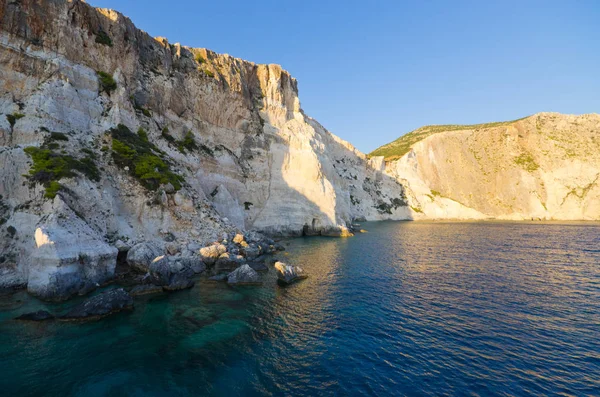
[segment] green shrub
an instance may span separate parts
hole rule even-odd
[[[161,136],[170,143],[175,143],[175,141],[176,141],[174,137],[170,135],[168,128],[164,128],[166,129],[163,129]]]
[[[40,183],[46,187],[46,198],[54,198],[62,186],[57,182],[63,178],[72,177],[76,176],[75,170],[84,175],[89,179],[95,181],[100,181],[100,173],[93,159],[89,156],[81,159],[77,159],[71,156],[58,154],[54,152],[49,148],[28,147],[23,150],[31,157],[33,164],[29,171],[28,178],[32,181]]]
[[[113,90],[114,91],[117,87],[116,81],[114,80],[113,76],[105,72],[99,71],[97,71],[101,91],[106,92],[109,96]]]
[[[122,165],[134,159],[136,155],[136,151],[130,147],[126,144],[116,139],[113,139],[112,144],[113,155],[117,164]]]
[[[206,63],[206,59],[200,54],[197,54],[195,58],[195,59],[199,64],[203,64]]]
[[[134,108],[137,112],[138,111],[142,112],[143,115],[147,117],[152,117],[152,115],[151,111],[146,108],[143,107],[138,105],[134,102]]]
[[[129,167],[129,172],[133,176],[146,188],[150,190],[156,190],[160,185],[170,183],[173,185],[176,190],[181,190],[182,177],[172,172],[169,167],[160,157],[155,154],[161,152],[153,144],[149,142],[146,134],[134,134],[125,126],[121,124],[119,126],[110,130],[113,141],[112,145],[113,151],[113,158],[116,164],[123,167]]]
[[[215,76],[215,75],[212,71],[208,70],[204,70],[204,73],[209,77],[214,78]]]
[[[7,120],[8,120],[11,127],[15,127],[14,126],[16,123],[16,121],[26,116],[24,114],[16,113],[15,113],[13,114],[6,115]]]
[[[144,129],[140,127],[137,132],[139,137],[143,140],[147,142],[148,141],[148,137],[147,133]]]
[[[423,211],[420,208],[411,206],[410,208],[415,212],[417,213],[421,213],[422,215]]]
[[[188,151],[198,150],[198,146],[191,131],[188,131],[185,135],[183,140],[177,142],[178,150],[183,153],[187,150]]]
[[[50,199],[54,199],[59,191],[62,189],[62,185],[56,181],[51,181],[46,188],[45,195],[43,196]]]
[[[11,225],[12,226],[8,226],[7,229],[8,234],[11,238],[14,237],[17,231],[15,227]]]
[[[50,137],[51,140],[58,141],[68,141],[69,139],[67,135],[63,133],[57,132],[51,132]]]
[[[112,40],[108,34],[102,30],[98,30],[100,31],[96,34],[96,37],[95,42],[101,44],[111,47],[113,46],[113,44]]]

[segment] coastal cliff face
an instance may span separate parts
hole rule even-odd
[[[203,49],[188,48],[139,31],[128,18],[114,11],[94,8],[79,0],[0,0],[0,247],[0,286],[28,286],[29,291],[43,297],[79,284],[98,285],[113,277],[118,245],[150,240],[176,251],[193,243],[203,244],[240,230],[258,230],[274,235],[344,235],[353,219],[411,219],[404,187],[395,176],[384,174],[383,161],[373,161],[302,113],[296,80],[277,65],[259,65]]]
[[[600,115],[592,114],[577,116],[552,113],[540,113],[520,120],[471,126],[432,126],[419,129],[371,153],[373,161],[386,159],[385,173],[405,184],[414,219],[483,219],[488,218],[514,220],[536,219],[557,220],[600,220]]]

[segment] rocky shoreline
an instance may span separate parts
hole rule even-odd
[[[20,315],[14,320],[36,322],[59,320],[59,321],[82,321],[97,320],[118,312],[134,310],[134,299],[141,296],[173,292],[193,288],[199,279],[226,283],[231,286],[255,286],[262,285],[262,273],[272,271],[277,273],[277,284],[282,288],[309,277],[301,268],[281,262],[277,254],[286,250],[284,245],[256,231],[241,233],[225,233],[218,239],[203,246],[194,242],[181,245],[173,241],[162,245],[157,242],[142,242],[130,245],[120,240],[114,245],[119,254],[115,257],[114,275],[103,283],[92,284],[81,282],[77,288],[63,284],[64,290],[53,289],[55,296],[36,296],[47,302],[65,301],[75,297],[90,294],[98,289],[107,288],[102,292],[96,294],[71,308],[61,315],[42,310]],[[355,224],[347,230],[347,235],[352,235],[352,231],[361,232],[360,225]]]

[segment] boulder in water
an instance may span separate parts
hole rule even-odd
[[[173,291],[190,288],[194,286],[194,281],[190,279],[194,276],[194,271],[189,267],[184,265],[181,259],[167,258],[166,256],[156,257],[150,266],[150,274],[153,284],[163,287],[164,290]]]
[[[153,285],[139,285],[130,290],[130,295],[133,296],[139,296],[152,294],[161,293],[163,292],[163,288],[159,286]]]
[[[54,316],[48,312],[43,310],[40,310],[40,311],[29,313],[24,314],[16,318],[16,320],[25,321],[29,321],[38,322],[50,320],[54,319]]]
[[[133,299],[123,288],[107,291],[88,299],[79,305],[73,308],[66,314],[59,318],[66,320],[73,320],[94,319],[103,317],[125,310],[133,310]]]
[[[278,283],[285,285],[288,285],[308,277],[305,273],[303,269],[297,266],[288,265],[282,262],[276,262],[274,266],[277,272],[278,278]]]
[[[228,284],[233,285],[258,285],[262,284],[259,277],[258,273],[248,265],[244,264],[231,273],[227,276],[227,280]]]

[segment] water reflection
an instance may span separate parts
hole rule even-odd
[[[117,394],[188,395],[259,395],[264,394],[327,395],[429,395],[452,394],[509,395],[541,394],[596,395],[600,387],[600,248],[600,227],[596,224],[458,223],[400,223],[384,222],[365,226],[371,232],[348,239],[305,238],[290,241],[286,259],[305,268],[311,277],[288,288],[278,288],[274,272],[266,273],[263,287],[231,288],[222,283],[200,282],[194,289],[173,294],[144,297],[136,301],[136,311],[81,326],[70,323],[25,324],[9,320],[21,313],[44,308],[43,304],[22,294],[0,297],[0,386],[6,395],[113,395]],[[67,306],[52,306],[54,312]]]

